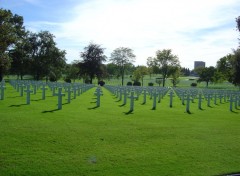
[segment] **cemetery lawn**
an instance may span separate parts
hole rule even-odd
[[[71,176],[76,175],[86,176],[133,175],[149,176],[158,175],[178,175],[209,176],[240,172],[240,110],[229,112],[229,103],[225,103],[214,105],[213,102],[210,108],[205,100],[202,105],[203,110],[199,110],[196,102],[190,104],[191,115],[185,112],[185,107],[176,96],[173,101],[173,107],[169,109],[169,97],[165,96],[161,103],[157,103],[156,110],[152,110],[152,100],[147,99],[147,103],[142,106],[142,97],[136,101],[134,111],[129,114],[129,99],[125,107],[118,99],[105,89],[102,90],[104,94],[101,98],[101,106],[96,108],[94,92],[95,87],[74,99],[68,104],[65,96],[63,100],[63,110],[57,110],[57,97],[53,97],[49,90],[45,100],[41,100],[41,92],[31,96],[31,105],[26,105],[25,97],[20,97],[18,92],[8,85],[5,91],[5,100],[0,100],[0,175],[34,175],[38,176],[53,175]]]

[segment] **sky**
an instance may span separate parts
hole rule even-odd
[[[121,47],[126,47],[131,48],[136,56],[136,60],[134,65],[146,65],[147,57],[156,57],[156,50],[171,49],[173,54],[178,56],[181,66],[188,68],[193,69],[194,65],[194,61],[202,61],[206,62],[206,66],[216,66],[216,62],[221,58],[233,52],[231,51],[239,46],[239,33],[236,29],[236,23],[235,19],[240,15],[240,5],[239,0],[0,0],[0,8],[12,10],[12,13],[23,16],[26,29],[33,32],[48,31],[54,35],[58,48],[66,51],[66,57],[68,64],[75,60],[80,60],[80,52],[84,51],[84,48],[92,42],[101,45],[105,50],[105,55],[109,58],[114,49]]]

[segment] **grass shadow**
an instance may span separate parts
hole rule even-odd
[[[156,110],[156,107],[152,107],[154,108],[151,108],[151,110]]]
[[[129,110],[128,112],[124,112],[125,115],[133,114],[133,110]]]
[[[232,113],[239,114],[239,112],[232,110],[231,111]]]
[[[119,102],[123,100],[120,99],[118,100],[114,101],[116,102]]]
[[[140,105],[145,105],[147,103],[145,102],[144,102]]]
[[[28,105],[26,104],[20,104],[18,105],[11,105],[8,107],[19,107],[24,105]]]
[[[41,112],[43,113],[52,113],[59,110],[60,109],[53,109],[55,110],[43,111]]]
[[[22,96],[14,96],[12,97],[6,97],[9,98],[17,98]]]
[[[201,108],[199,108],[199,110],[204,111],[205,109],[204,110],[201,106]]]
[[[37,99],[35,100],[30,100],[33,101],[40,101],[44,99]]]
[[[88,108],[88,110],[93,110],[99,108],[99,106],[94,106],[96,107]]]
[[[186,111],[187,114],[194,114],[190,111]]]
[[[119,105],[119,107],[122,107],[126,105],[126,104],[123,103],[122,105]]]

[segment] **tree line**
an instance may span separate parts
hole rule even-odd
[[[143,79],[145,75],[160,74],[162,75],[161,80],[162,86],[165,86],[165,80],[170,77],[174,87],[179,81],[179,76],[182,75],[189,76],[191,72],[188,68],[181,68],[179,59],[177,55],[173,54],[171,49],[158,50],[155,57],[150,57],[146,59],[146,66],[133,66],[136,57],[133,50],[127,47],[119,47],[114,50],[109,58],[104,54],[105,48],[98,44],[91,42],[80,53],[80,60],[75,60],[70,64],[66,64],[66,51],[58,48],[54,40],[55,36],[48,31],[41,31],[37,33],[25,30],[23,17],[16,14],[12,14],[11,10],[0,9],[0,81],[2,80],[4,75],[9,74],[17,75],[19,79],[23,79],[23,75],[31,75],[36,80],[56,81],[64,75],[64,79],[67,81],[81,78],[85,80],[86,83],[92,83],[94,78],[101,80],[108,78],[120,78],[123,86],[124,82],[124,74],[132,75],[132,80],[143,83]],[[238,47],[233,53],[223,57],[216,63],[216,67],[208,67],[195,70],[199,76],[199,81],[204,81],[208,84],[210,82],[217,82],[226,80],[237,86],[240,86],[240,50]],[[238,32],[240,32],[240,16],[236,19]],[[104,64],[107,60],[108,64]]]

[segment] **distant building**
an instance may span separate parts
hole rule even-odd
[[[205,62],[201,61],[194,61],[194,69],[201,67],[204,67],[205,69]]]

